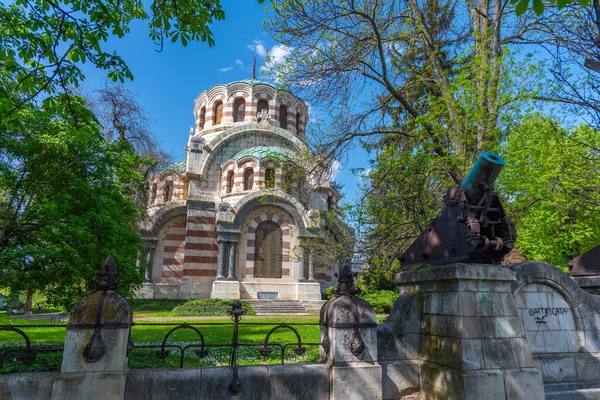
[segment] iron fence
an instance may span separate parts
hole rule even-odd
[[[29,335],[23,330],[25,329],[48,328],[66,330],[67,324],[37,324],[15,325],[8,325],[0,326],[0,332],[11,332],[20,336],[25,344],[20,346],[4,345],[0,342],[0,370],[3,369],[7,360],[12,360],[27,366],[35,362],[40,354],[59,353],[63,352],[63,346],[55,345],[47,345],[39,344],[33,345]]]
[[[226,311],[231,317],[231,322],[216,322],[206,321],[186,323],[172,322],[133,322],[130,326],[133,331],[138,327],[162,327],[169,328],[159,343],[144,343],[140,340],[136,341],[132,340],[131,331],[127,350],[131,368],[151,368],[159,366],[160,362],[151,362],[141,363],[135,361],[136,355],[145,355],[147,361],[149,353],[143,354],[143,350],[152,351],[151,355],[157,361],[166,359],[171,356],[179,359],[172,365],[181,368],[189,367],[189,361],[186,366],[186,355],[191,356],[201,361],[206,359],[211,355],[228,357],[225,363],[233,367],[235,377],[237,377],[237,368],[241,361],[245,364],[266,364],[268,360],[283,364],[289,361],[286,355],[304,356],[309,347],[320,349],[323,343],[303,341],[299,326],[320,326],[318,322],[296,323],[270,323],[250,321],[241,322],[246,312],[239,301],[234,301],[231,308]],[[6,341],[0,338],[0,372],[7,361],[17,364],[29,365],[38,359],[39,354],[63,352],[63,346],[34,344],[30,337],[31,330],[39,328],[62,330],[66,332],[67,324],[57,324],[52,322],[47,324],[0,325],[0,332],[10,332],[18,335],[23,345],[14,345],[12,340],[7,347]],[[231,341],[213,343],[207,340],[206,334],[201,330],[208,327],[231,327]],[[252,341],[240,341],[240,327],[264,327],[269,329],[262,340]],[[182,343],[173,343],[174,333],[182,331],[192,332],[195,337]],[[275,333],[288,332],[293,339],[287,342],[274,340]],[[258,356],[259,360],[240,356],[240,349],[257,349],[251,353]],[[57,370],[61,365],[45,365],[46,370]],[[60,360],[53,360],[57,364]]]

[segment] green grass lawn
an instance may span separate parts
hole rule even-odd
[[[192,348],[185,350],[184,366],[228,365],[229,361],[230,347],[209,347],[215,344],[231,344],[233,326],[230,318],[225,317],[214,319],[181,320],[171,319],[166,323],[172,324],[185,323],[193,326],[201,331],[209,352],[205,358],[198,357],[195,352],[199,347]],[[256,344],[263,343],[267,334],[274,326],[283,322],[290,324],[298,331],[303,343],[316,343],[320,342],[318,325],[301,325],[318,323],[318,317],[289,318],[285,317],[269,318],[244,316],[239,326],[239,343]],[[147,311],[142,314],[134,313],[137,325],[132,326],[131,337],[135,345],[160,345],[166,334],[175,326],[169,325],[158,325],[150,326],[142,324],[157,322],[137,319],[141,317],[164,317],[165,310],[152,313]],[[135,348],[130,355],[129,364],[131,368],[166,367],[179,367],[180,349],[167,348],[170,354],[167,358],[161,359],[156,356],[157,349],[145,349]],[[60,370],[61,354],[41,354],[32,365],[24,365],[9,356],[0,372],[50,370]],[[65,327],[41,327],[19,328],[26,332],[35,348],[63,344],[66,333]],[[280,362],[280,347],[271,347],[272,353],[265,358],[260,352],[260,347],[247,347],[241,346],[239,352],[239,364],[259,364]],[[301,357],[292,352],[296,346],[289,346],[286,350],[286,363],[317,362],[319,355],[319,346],[306,346],[306,351]],[[167,344],[183,346],[201,342],[196,332],[189,328],[176,330],[169,338]],[[0,331],[0,348],[11,348],[24,346],[24,340],[15,332]],[[279,329],[271,335],[269,342],[281,344],[296,343],[298,339],[290,329]],[[0,325],[50,325],[50,321],[36,320],[17,320],[7,316],[5,312],[0,312]]]
[[[211,345],[232,343],[233,325],[230,317],[184,318],[176,315],[172,310],[186,302],[177,300],[134,300],[132,304],[135,324],[132,328],[131,339],[136,346],[160,346],[166,334],[178,324],[189,324],[201,331],[209,354],[201,359],[195,352],[199,347],[187,348],[184,353],[184,366],[203,366],[228,365],[231,347],[211,347]],[[320,339],[319,315],[303,317],[270,317],[244,316],[239,326],[239,344],[263,344],[268,332],[276,325],[282,323],[290,324],[298,331],[303,343],[318,343]],[[26,327],[21,328],[29,337],[33,347],[37,349],[49,346],[62,346],[66,333],[66,321],[56,327],[48,320],[18,320],[6,315],[6,311],[0,311],[0,325],[20,325]],[[180,364],[180,350],[176,348],[167,348],[169,355],[161,360],[156,354],[157,349],[134,348],[129,357],[129,365],[133,368],[178,368]],[[15,355],[7,356],[0,373],[19,371],[59,371],[62,358],[62,353],[39,354],[33,364],[27,365],[17,361]],[[262,347],[241,346],[239,350],[239,365],[280,363],[281,347],[270,346],[272,353],[265,357],[260,351]],[[305,354],[296,355],[293,350],[296,346],[286,346],[285,363],[304,363],[317,362],[319,358],[319,346],[307,345]],[[167,345],[183,347],[201,343],[198,334],[189,328],[176,330],[168,339]],[[24,347],[24,339],[15,332],[0,331],[0,350],[9,348]],[[297,343],[296,335],[290,329],[279,329],[270,336],[269,343],[286,344]],[[386,317],[378,317],[379,323]],[[218,308],[224,308],[219,303]]]

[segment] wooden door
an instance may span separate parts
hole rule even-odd
[[[265,221],[258,226],[256,231],[255,250],[255,259],[254,276],[258,278],[282,278],[282,232],[279,226],[275,223],[271,221]]]

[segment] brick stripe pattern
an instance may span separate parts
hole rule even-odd
[[[248,214],[242,227],[242,234],[240,250],[240,259],[239,265],[245,273],[245,278],[250,279],[254,278],[254,266],[256,238],[256,230],[259,224],[265,221],[271,221],[276,223],[282,229],[282,280],[292,280],[292,245],[296,230],[296,227],[291,217],[285,211],[271,207],[259,207]]]
[[[244,192],[245,185],[244,178],[246,170],[250,168],[254,170],[254,177],[252,190],[263,189],[266,187],[265,178],[267,169],[274,169],[275,173],[275,187],[281,187],[282,170],[277,163],[266,159],[260,160],[248,157],[241,160],[238,164],[233,160],[227,161],[222,168],[221,177],[221,196],[229,193],[234,194],[238,194]],[[229,175],[232,170],[234,173],[234,184],[229,192]]]
[[[215,218],[215,212],[212,210],[200,210],[188,208],[188,212],[186,224],[186,233],[185,254],[183,266],[183,276],[198,277],[206,277],[198,280],[202,281],[208,281],[213,280],[216,276],[218,251]]]
[[[159,239],[156,251],[158,256],[157,258],[155,254],[155,259],[160,260],[162,259],[161,276],[168,278],[179,278],[183,276],[183,272],[185,245],[185,239],[186,225],[185,216],[176,216],[165,223],[158,236]]]
[[[148,196],[149,206],[163,205],[173,201],[182,201],[187,199],[187,182],[182,178],[184,177],[176,174],[171,174],[167,175],[156,175],[149,180],[149,187]],[[171,198],[168,202],[165,196],[166,194],[168,182],[171,182],[173,191]]]
[[[295,97],[286,91],[280,90],[264,85],[253,86],[241,83],[235,83],[231,85],[218,85],[200,94],[196,100],[194,111],[197,132],[216,127],[213,123],[215,106],[219,101],[223,102],[223,116],[220,124],[233,124],[233,107],[236,100],[245,99],[245,123],[257,122],[257,101],[262,100],[267,100],[269,104],[269,111],[271,115],[271,124],[279,127],[279,110],[282,105],[287,106],[287,130],[297,135],[304,136],[307,122],[308,110],[303,101]]]

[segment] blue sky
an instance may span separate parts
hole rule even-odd
[[[212,48],[204,43],[192,43],[185,47],[179,44],[166,43],[162,52],[156,52],[157,48],[149,37],[146,24],[138,22],[132,25],[131,33],[122,40],[112,39],[106,49],[116,50],[129,66],[135,78],[133,82],[126,82],[126,87],[138,95],[138,100],[157,123],[155,131],[166,150],[172,153],[176,161],[185,158],[184,148],[191,127],[194,123],[192,112],[194,99],[200,92],[218,84],[252,77],[253,56],[257,57],[257,77],[261,79],[260,68],[268,48],[270,56],[283,57],[287,50],[276,44],[261,26],[267,16],[265,9],[268,3],[261,5],[255,0],[223,1],[226,14],[225,20],[213,24],[212,29],[216,45]],[[350,172],[351,168],[367,168],[367,157],[364,151],[358,150],[348,156],[336,178],[338,182],[345,185],[346,202],[355,202],[358,198],[358,178]],[[90,90],[101,85],[106,72],[97,70],[88,65],[83,67],[86,75],[85,90]],[[312,105],[317,113],[322,114],[319,105]]]

